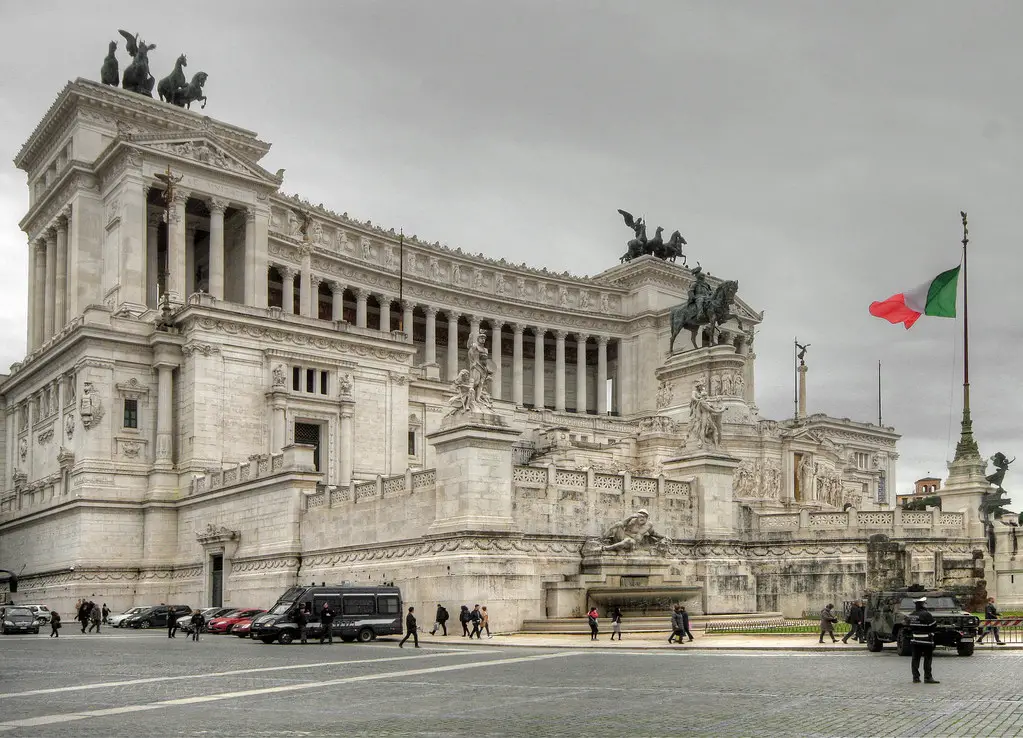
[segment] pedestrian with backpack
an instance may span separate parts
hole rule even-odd
[[[467,605],[462,605],[459,617],[459,620],[462,626],[463,633],[462,634],[463,637],[471,635],[470,633],[468,625],[471,620],[469,609]]]
[[[430,632],[430,635],[434,635],[438,630],[442,630],[444,637],[448,635],[446,628],[446,623],[449,618],[448,611],[439,603],[437,607],[433,628]]]
[[[588,613],[587,617],[591,633],[591,640],[594,641],[598,640],[598,634],[599,630],[598,625],[599,613],[596,607],[594,605]]]
[[[51,632],[50,637],[59,637],[59,630],[61,626],[61,619],[59,613],[55,611],[51,611],[51,620],[50,618]]]

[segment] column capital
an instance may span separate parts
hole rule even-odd
[[[400,302],[401,306],[403,310],[414,310],[417,304],[410,300],[405,299]]]
[[[57,234],[63,233],[66,235],[68,228],[68,223],[66,219],[63,215],[63,212],[58,217],[55,222],[54,229]]]
[[[70,204],[62,208],[60,212],[60,216],[64,218],[66,221],[70,221],[72,219],[73,209]]]
[[[522,323],[513,323],[512,325],[513,331],[515,335],[521,335],[524,333],[525,327]]]
[[[446,311],[448,322],[456,322],[461,318],[461,314],[455,311],[451,310]]]
[[[395,298],[392,297],[383,293],[375,293],[377,300],[381,307],[386,306],[390,307],[391,303],[395,302]]]
[[[533,329],[534,334],[537,338],[545,336],[550,330],[546,328],[541,326],[534,326]]]
[[[147,213],[147,223],[148,227],[157,227],[164,222],[163,217],[163,211],[158,209],[149,209]]]
[[[492,331],[496,333],[500,331],[503,327],[505,325],[505,321],[502,319],[490,319],[489,321]]]
[[[577,332],[576,335],[577,342],[585,344],[591,336],[588,334]]]
[[[179,205],[184,206],[191,196],[191,192],[187,190],[175,188],[172,193],[173,197],[172,201],[175,206]]]
[[[568,334],[565,330],[558,329],[553,332],[558,342],[564,342]]]
[[[218,198],[212,197],[207,200],[207,205],[211,213],[218,213],[223,214],[229,203],[225,200]]]
[[[47,244],[56,242],[57,233],[55,226],[49,226],[43,231],[44,237],[44,243]]]
[[[328,285],[333,293],[343,293],[345,286],[343,283],[337,280],[328,280]]]
[[[299,244],[298,249],[303,258],[310,257],[314,251],[314,247],[312,243],[306,241]]]
[[[357,300],[362,301],[367,299],[369,295],[369,291],[361,287],[357,287],[359,288],[355,288],[354,292]]]
[[[249,207],[245,209],[245,219],[247,223],[254,223],[256,216],[256,211],[254,207]]]
[[[276,265],[277,270],[281,275],[284,280],[293,280],[298,272],[295,268],[288,266],[280,265]]]
[[[602,347],[606,347],[610,341],[610,337],[605,335],[601,335],[597,337],[598,345]]]
[[[436,306],[430,305],[424,306],[424,311],[428,317],[432,317],[435,318],[439,310]]]
[[[315,289],[325,280],[321,276],[314,274],[310,275],[310,283],[313,289]]]

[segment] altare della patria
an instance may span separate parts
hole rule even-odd
[[[865,589],[913,583],[993,593],[1003,607],[1023,606],[1023,579],[1016,585],[1016,527],[980,513],[990,483],[977,453],[952,463],[939,506],[907,511],[895,505],[898,433],[891,427],[805,412],[806,348],[798,368],[800,401],[794,418],[764,419],[756,403],[756,329],[765,315],[744,301],[739,283],[706,273],[698,244],[609,205],[604,271],[585,279],[445,247],[281,192],[285,173],[260,166],[271,146],[247,128],[206,115],[205,71],[186,76],[183,53],[159,82],[149,70],[162,49],[122,31],[131,63],[121,71],[113,41],[98,82],[79,78],[62,89],[14,159],[29,187],[29,207],[20,223],[29,250],[27,353],[0,381],[5,416],[0,471],[0,566],[20,573],[22,595],[66,612],[77,599],[100,593],[113,610],[154,602],[266,606],[298,582],[395,583],[421,612],[438,603],[487,602],[495,629],[512,630],[583,615],[591,604],[658,616],[678,602],[700,615],[791,615],[861,596]],[[715,247],[715,270],[727,275],[729,248]]]

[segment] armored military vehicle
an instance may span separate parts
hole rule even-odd
[[[945,591],[928,590],[916,586],[892,591],[878,591],[869,593],[865,601],[865,627],[867,635],[867,649],[872,652],[881,652],[885,643],[896,642],[898,655],[911,656],[910,631],[908,627],[909,617],[915,609],[915,600],[921,597],[927,597],[926,607],[936,618],[935,645],[950,648],[955,648],[960,656],[972,656],[978,634],[979,619],[963,609],[954,595]]]

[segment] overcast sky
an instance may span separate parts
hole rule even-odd
[[[623,208],[687,237],[690,257],[718,276],[740,280],[740,296],[766,316],[757,340],[757,402],[766,418],[792,416],[792,338],[809,342],[809,411],[877,422],[877,361],[884,364],[884,421],[900,430],[899,491],[927,472],[942,476],[954,449],[961,409],[961,323],[925,317],[909,332],[867,315],[868,303],[913,287],[960,261],[960,209],[971,215],[972,412],[982,453],[1023,454],[1015,376],[1021,359],[1018,292],[1023,99],[1020,94],[1022,4],[1009,2],[717,2],[448,2],[228,2],[120,3],[0,0],[0,70],[0,243],[6,268],[0,274],[0,367],[24,356],[27,244],[17,225],[27,206],[26,176],[9,163],[65,82],[79,76],[97,80],[109,40],[118,40],[121,69],[129,62],[117,29],[139,32],[158,48],[149,54],[154,77],[166,76],[180,52],[188,54],[188,74],[207,71],[208,115],[256,131],[274,147],[262,163],[271,171],[287,168],[283,190],[365,219],[470,251],[590,275],[615,264],[629,235],[615,209]]]

